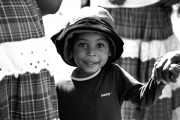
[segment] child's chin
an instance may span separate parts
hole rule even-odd
[[[87,70],[86,71],[87,74],[92,74],[96,73],[99,69],[89,69]]]

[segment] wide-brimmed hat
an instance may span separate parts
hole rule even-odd
[[[73,40],[72,38],[75,33],[89,32],[93,32],[95,31],[101,33],[105,35],[109,38],[110,43],[112,46],[111,51],[111,55],[108,59],[108,63],[110,63],[114,62],[118,59],[119,59],[123,51],[123,44],[124,44],[122,40],[117,34],[115,31],[115,27],[113,19],[107,10],[103,8],[99,7],[82,7],[84,8],[80,9],[76,16],[72,20],[68,22],[67,26],[59,32],[53,36],[51,38],[57,49],[57,51],[61,56],[64,61],[69,65],[73,66],[77,66],[73,58],[70,57],[70,53],[69,44]]]

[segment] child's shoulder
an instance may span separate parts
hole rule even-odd
[[[118,64],[112,63],[110,64],[105,65],[105,68],[108,68],[110,70],[114,69],[121,70],[121,68]]]
[[[64,80],[62,81],[58,81],[56,84],[56,89],[68,91],[73,89],[74,87],[73,81],[71,80]]]
[[[113,63],[109,63],[111,64],[106,64],[103,69],[103,70],[108,72],[109,73],[110,72],[115,73],[119,72],[117,73],[121,72],[119,73],[123,72],[121,67],[117,64]]]

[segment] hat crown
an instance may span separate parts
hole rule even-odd
[[[115,28],[114,21],[113,19],[107,10],[103,8],[99,7],[84,7],[80,9],[77,14],[79,14],[74,17],[70,22],[71,25],[80,20],[88,17],[91,18],[92,18],[104,21],[108,23],[114,30]]]

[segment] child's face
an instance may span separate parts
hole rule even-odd
[[[109,44],[108,39],[105,35],[95,32],[83,32],[85,33],[78,34],[78,35],[74,37],[75,41],[73,45],[73,54],[74,60],[77,65],[79,69],[78,69],[80,73],[83,73],[86,77],[94,73],[98,70],[103,66],[105,65],[108,59],[109,55],[111,55],[110,51],[110,47]]]

